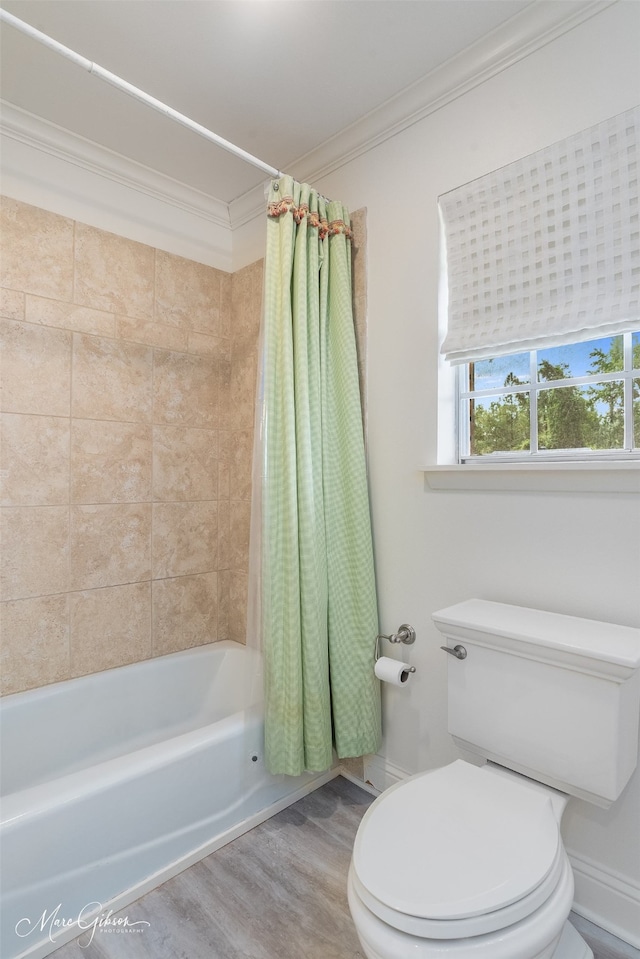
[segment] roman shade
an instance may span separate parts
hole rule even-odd
[[[448,327],[441,351],[451,363],[471,362],[482,358],[595,338],[640,328],[640,260],[637,149],[640,106],[614,117],[441,196],[438,203],[444,228],[448,291]]]

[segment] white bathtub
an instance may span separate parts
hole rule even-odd
[[[267,774],[262,759],[263,748],[260,657],[258,653],[232,642],[221,642],[9,696],[0,700],[2,778],[1,847],[2,936],[0,954],[5,959],[21,956],[39,959],[76,935],[90,936],[91,922],[132,903],[135,899],[330,778],[333,772],[292,778]]]

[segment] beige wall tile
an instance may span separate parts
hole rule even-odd
[[[218,450],[219,458],[229,458],[231,449],[231,445],[233,441],[233,435],[231,431],[227,430],[220,430],[218,433]]]
[[[258,314],[262,303],[262,297],[264,273],[264,259],[259,259],[250,264],[247,268],[251,273],[253,281],[253,299],[258,308]],[[258,315],[255,328],[256,333],[258,332],[260,315]]]
[[[230,471],[228,456],[227,458],[218,460],[218,499],[229,498],[230,491],[229,469]]]
[[[0,632],[3,638],[0,650],[2,668],[0,691],[3,695],[63,680],[69,677],[69,623],[68,596],[64,594],[0,603]]]
[[[228,412],[224,427],[234,430],[253,429],[255,414],[255,394],[257,373],[258,343],[261,317],[262,283],[264,262],[260,260],[235,273],[232,278],[232,356],[227,391]]]
[[[151,504],[132,504],[76,506],[71,508],[70,529],[70,587],[74,590],[83,590],[151,579]]]
[[[71,675],[78,676],[146,659],[151,656],[151,584],[146,582],[71,593],[69,597],[70,607],[70,641]]]
[[[218,421],[220,430],[229,430],[232,413],[233,401],[234,399],[231,394],[232,370],[231,361],[221,359],[218,363]]]
[[[232,309],[231,334],[236,345],[250,343],[253,347],[257,342],[260,326],[262,307],[262,282],[264,261],[260,260],[233,274],[231,284],[231,299]]]
[[[152,481],[152,426],[143,424],[74,419],[71,424],[71,502],[75,504],[128,503],[150,501]]]
[[[10,200],[1,209],[12,245],[2,264],[5,289],[0,291],[4,415],[0,418],[3,546],[0,569],[1,616],[11,638],[3,647],[4,692],[35,686],[229,636],[244,641],[248,551],[251,435],[253,427],[257,335],[261,313],[262,261],[247,267],[239,278]],[[157,632],[152,643],[152,608]],[[152,495],[167,501],[151,504]]]
[[[235,341],[243,338],[241,327],[245,314],[251,305],[251,296],[252,284],[250,267],[245,267],[231,274],[231,334]]]
[[[216,335],[219,331],[221,272],[209,266],[158,250],[156,256],[155,301],[155,313],[157,321],[186,329]]]
[[[354,297],[366,296],[366,244],[367,234],[366,209],[363,208],[352,213],[350,217],[354,238],[352,244],[352,261],[353,293]]]
[[[213,502],[194,502],[192,503],[154,503],[153,508],[153,578],[156,579],[217,570],[217,504]]]
[[[255,354],[251,352],[238,356],[234,355],[232,360],[229,390],[229,412],[227,428],[234,430],[249,429],[253,427],[255,412],[255,389],[257,373],[257,362]]]
[[[218,592],[218,619],[217,634],[218,640],[224,640],[229,638],[229,607],[230,589],[231,571],[219,569],[217,574]]]
[[[73,221],[58,215],[3,196],[0,200],[0,285],[11,289],[71,301],[73,292]]]
[[[252,479],[253,447],[253,430],[241,430],[232,432],[231,437],[231,445],[229,458],[230,484],[230,495],[236,500],[251,500]]]
[[[156,501],[211,500],[217,498],[217,431],[177,427],[156,426],[153,432],[153,496]]]
[[[248,577],[246,572],[239,570],[232,570],[229,575],[228,639],[241,643],[246,643]]]
[[[7,320],[0,320],[0,380],[2,384],[2,409],[11,412],[66,416],[70,413],[71,357],[71,333]]]
[[[231,316],[231,302],[232,280],[232,274],[228,273],[221,273],[220,286],[220,305],[219,336],[228,337],[232,335]]]
[[[0,503],[5,506],[48,505],[57,505],[69,503],[69,418],[2,413],[0,417]]]
[[[354,299],[354,308],[353,313],[356,338],[356,345],[359,363],[364,363],[366,356],[366,326],[367,306],[366,297],[359,297]]]
[[[181,329],[147,319],[140,319],[118,316],[116,320],[116,334],[118,338],[132,341],[163,349],[188,352],[189,332]]]
[[[211,429],[218,428],[218,409],[217,364],[212,358],[165,351],[155,350],[153,386],[154,394],[153,419],[155,424],[178,425]]]
[[[155,252],[151,247],[77,222],[75,242],[75,285],[74,302],[99,310],[122,314],[132,317],[153,318],[153,295]]]
[[[230,506],[229,557],[231,567],[235,569],[248,570],[250,527],[251,505],[250,501],[241,501],[230,499]]]
[[[68,590],[69,572],[68,552],[69,546],[69,508],[64,506],[49,507],[2,507],[0,515],[2,551],[0,558],[0,599],[7,600],[64,592]]]
[[[217,618],[218,596],[217,572],[154,581],[152,586],[153,608],[153,655],[161,655],[216,641],[217,637]]]
[[[25,294],[20,291],[0,288],[0,316],[9,319],[23,321],[25,317]]]
[[[73,372],[72,413],[74,417],[90,419],[149,422],[152,414],[152,349],[133,343],[74,333],[73,342]]]
[[[213,357],[217,359],[225,359],[229,360],[231,355],[231,339],[195,332],[189,332],[188,337],[188,347],[187,351],[190,353],[204,355]]]
[[[26,295],[26,320],[31,323],[93,334],[113,336],[115,329],[115,316],[110,313],[42,297]]]
[[[231,542],[230,539],[230,503],[228,499],[218,500],[218,539],[217,566],[218,570],[224,570],[232,568]]]

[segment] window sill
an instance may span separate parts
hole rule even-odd
[[[422,467],[428,487],[434,490],[470,490],[521,491],[635,493],[640,493],[640,460],[609,462],[558,462],[428,465]]]

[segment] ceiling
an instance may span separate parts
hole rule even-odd
[[[0,5],[16,16],[280,170],[295,172],[295,162],[385,103],[531,4],[531,0],[1,0]],[[263,173],[112,87],[4,23],[0,31],[1,90],[4,101],[228,204],[264,180]]]

